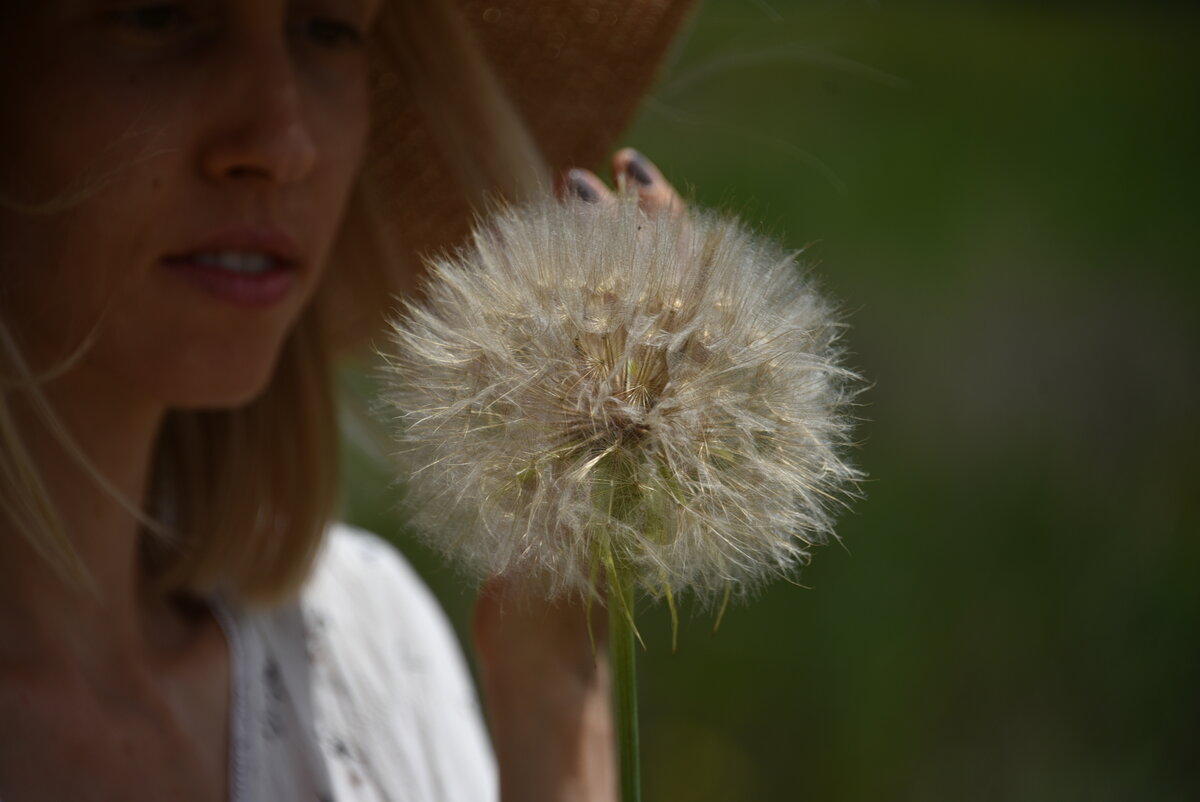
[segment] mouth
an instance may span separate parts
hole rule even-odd
[[[286,268],[289,263],[268,253],[249,251],[209,251],[182,257],[168,258],[167,263],[183,263],[212,268],[243,275],[260,275],[271,270]]]
[[[273,305],[287,296],[297,278],[297,263],[268,252],[249,250],[205,250],[189,254],[164,258],[161,263],[173,272],[214,297],[237,306],[260,307]]]
[[[278,303],[290,294],[304,270],[299,246],[285,231],[272,225],[260,223],[234,223],[192,242],[189,248],[164,257],[160,262],[167,268],[210,296],[230,304],[243,307],[265,307]]]

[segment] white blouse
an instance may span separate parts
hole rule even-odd
[[[498,798],[496,769],[476,696],[458,642],[438,603],[407,562],[388,543],[362,531],[337,523],[330,528],[314,574],[296,603],[272,610],[248,610],[217,598],[212,606],[230,644],[232,692],[231,719],[230,801],[238,802],[487,802]]]

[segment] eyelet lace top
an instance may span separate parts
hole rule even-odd
[[[394,548],[374,536],[337,523],[329,531],[314,574],[296,603],[268,611],[244,609],[217,597],[212,607],[228,639],[231,658],[231,714],[230,801],[236,802],[487,802],[498,798],[496,770],[475,693],[458,642],[435,598]]]

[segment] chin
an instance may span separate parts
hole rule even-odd
[[[292,353],[296,331],[293,321],[278,317],[244,320],[235,315],[217,320],[184,320],[173,325],[158,319],[152,327],[141,320],[115,319],[115,325],[100,338],[87,359],[96,374],[104,377],[116,396],[123,396],[132,403],[145,402],[164,409],[197,410],[235,409],[260,398],[277,378],[279,364],[297,361]]]
[[[270,375],[260,380],[222,383],[208,385],[202,388],[195,388],[192,392],[177,394],[170,406],[177,409],[200,410],[208,411],[231,410],[249,405],[264,395],[270,385]]]
[[[235,409],[251,403],[259,398],[267,391],[275,377],[281,348],[263,348],[259,349],[222,349],[207,353],[191,353],[189,359],[182,359],[157,371],[147,378],[153,387],[149,391],[171,409],[207,410]]]
[[[270,375],[263,377],[226,377],[210,382],[197,382],[194,378],[186,382],[159,383],[157,387],[150,388],[149,394],[157,397],[165,408],[181,410],[204,411],[231,410],[248,405],[262,396],[270,385]]]

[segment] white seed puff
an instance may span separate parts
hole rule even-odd
[[[604,569],[617,565],[653,596],[690,590],[703,600],[753,587],[806,561],[810,546],[833,532],[833,510],[852,494],[860,474],[843,459],[857,377],[841,364],[840,323],[790,255],[730,218],[692,210],[686,220],[665,214],[649,219],[628,197],[614,206],[550,200],[500,209],[479,224],[466,248],[432,262],[425,301],[407,302],[387,356],[385,405],[394,418],[413,524],[421,535],[476,576],[518,572],[551,594],[592,592]]]

